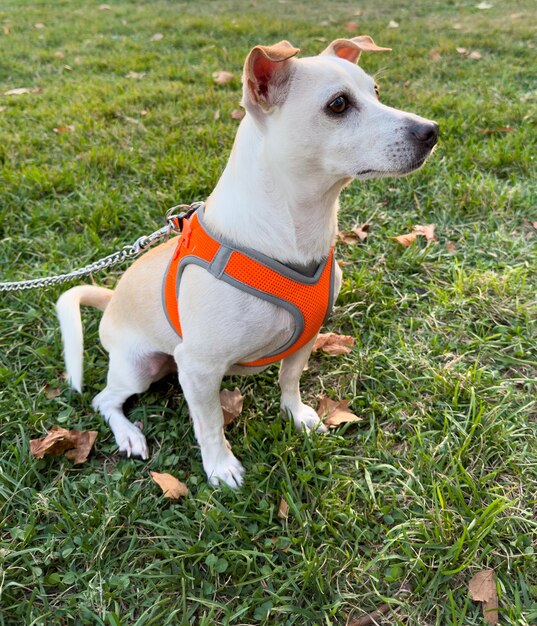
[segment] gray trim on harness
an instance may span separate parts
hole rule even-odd
[[[304,326],[304,318],[302,312],[291,302],[255,288],[240,281],[225,273],[226,268],[233,251],[249,257],[293,281],[305,284],[316,284],[325,268],[328,259],[322,260],[313,276],[307,276],[251,248],[235,246],[228,239],[211,231],[204,220],[203,207],[200,207],[196,212],[201,227],[214,239],[220,243],[220,247],[210,263],[194,255],[189,255],[182,258],[178,265],[175,292],[178,303],[180,282],[182,274],[187,265],[192,264],[198,265],[206,270],[216,278],[225,282],[240,290],[285,309],[293,316],[295,324],[294,332],[288,341],[282,346],[261,358],[263,359],[272,357],[284,352],[295,343],[302,333]],[[332,256],[332,264],[329,296],[327,310],[323,323],[329,318],[334,302],[334,256]],[[179,336],[168,315],[165,299],[165,291],[163,287],[162,292],[162,301],[166,317],[171,326]],[[164,276],[164,284],[172,261],[173,256],[167,266]]]

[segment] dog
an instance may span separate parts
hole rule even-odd
[[[338,195],[353,180],[404,175],[422,166],[437,142],[438,125],[433,121],[381,104],[374,80],[356,64],[362,52],[387,52],[367,36],[335,40],[320,55],[297,59],[298,50],[285,40],[271,46],[258,45],[250,51],[244,63],[242,104],[246,113],[240,124],[226,168],[196,221],[196,228],[175,237],[145,253],[124,273],[114,291],[96,286],[77,286],[62,294],[57,303],[67,372],[72,388],[82,390],[83,335],[79,305],[88,305],[103,310],[99,336],[110,360],[106,387],[94,398],[93,405],[109,424],[121,453],[148,459],[148,448],[142,431],[125,417],[122,406],[130,396],[146,391],[152,382],[175,370],[188,405],[208,482],[238,488],[243,482],[244,469],[224,436],[219,390],[226,374],[251,374],[262,370],[271,359],[281,360],[279,379],[282,410],[290,416],[298,429],[322,431],[326,429],[313,409],[302,402],[298,384],[323,318],[341,287],[341,271],[331,256],[337,232]],[[191,261],[179,267],[180,280],[175,302],[168,288],[164,297],[162,283],[174,258],[184,258],[183,247]],[[220,248],[216,258],[193,257],[190,232],[212,239]],[[279,272],[290,296],[263,296],[263,285]],[[300,299],[316,279],[324,284],[306,293],[308,312],[297,312],[293,297]],[[233,258],[239,258],[234,279],[228,272]],[[168,282],[173,292],[176,274]],[[295,348],[288,344],[299,335]]]

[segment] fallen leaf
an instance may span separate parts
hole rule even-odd
[[[483,615],[486,622],[492,626],[497,625],[499,620],[498,613],[498,600],[496,584],[493,569],[478,571],[472,578],[469,583],[469,591],[471,598],[475,601],[482,602]]]
[[[464,55],[468,52],[466,48],[462,47],[457,47],[456,50],[459,54],[463,54]]]
[[[245,115],[245,111],[241,109],[236,109],[232,111],[230,115],[232,119],[237,120],[241,120],[243,119]]]
[[[353,32],[357,30],[358,30],[358,25],[356,21],[349,21],[344,25],[344,29],[349,32]]]
[[[417,225],[413,226],[413,230],[419,235],[425,236],[427,242],[435,241],[436,239],[434,234],[435,228],[435,224],[429,224],[425,225]]]
[[[159,485],[162,490],[164,497],[174,500],[178,500],[180,497],[188,495],[188,489],[186,485],[173,476],[167,473],[161,473],[150,471],[151,478],[155,483]]]
[[[325,425],[334,428],[344,423],[351,422],[357,422],[362,421],[362,418],[352,413],[348,408],[349,401],[345,400],[335,401],[326,396],[322,396],[320,401],[317,413],[323,421]]]
[[[111,10],[111,6],[107,4],[102,4],[98,7],[99,11],[106,11]]]
[[[156,33],[151,37],[151,41],[159,41],[163,39],[164,37],[165,36],[161,33]]]
[[[0,106],[0,113],[4,112],[7,108],[8,107],[2,106]]]
[[[69,71],[73,71],[73,68],[72,67],[68,65],[64,65],[63,68],[64,70]]]
[[[126,78],[139,79],[141,79],[145,77],[145,72],[141,72],[129,71],[127,75],[126,74]]]
[[[453,23],[452,28],[456,30],[461,30],[462,28],[462,24],[458,23]]]
[[[360,240],[361,241],[365,241],[367,239],[369,232],[370,228],[370,224],[369,223],[365,223],[361,225],[358,225],[352,228],[352,232],[357,235]]]
[[[514,132],[515,129],[512,126],[508,125],[507,126],[494,128],[492,129],[485,129],[477,131],[479,132],[479,133],[487,135],[499,133],[507,133]]]
[[[358,236],[354,232],[350,231],[339,231],[337,236],[339,241],[346,244],[350,245],[354,245],[358,243]]]
[[[315,341],[313,345],[312,351],[320,350],[331,355],[346,354],[351,352],[351,349],[354,344],[354,340],[353,336],[341,335],[331,332],[327,333],[320,333]]]
[[[478,60],[482,58],[482,54],[478,51],[471,51],[468,56],[468,58],[476,60]]]
[[[39,87],[32,87],[28,88],[25,87],[21,88],[17,88],[9,90],[5,92],[4,91],[4,95],[8,96],[28,94],[31,93],[39,93],[43,90]]]
[[[532,227],[536,230],[537,230],[537,221],[533,221],[532,223]]]
[[[278,511],[278,517],[281,519],[286,520],[288,517],[289,506],[287,502],[284,497],[282,497],[280,503]]]
[[[140,115],[143,116],[147,116],[148,114],[148,110],[143,109],[140,111]]]
[[[446,246],[448,253],[453,254],[457,253],[456,252],[456,247],[454,243],[450,241],[449,240],[446,244]]]
[[[218,71],[212,74],[213,81],[218,85],[225,85],[231,82],[234,77],[233,73],[223,70]]]
[[[478,9],[483,10],[487,10],[493,7],[493,5],[485,1],[483,1],[476,5],[477,10]]]
[[[71,132],[74,132],[75,128],[73,125],[61,125],[53,129],[54,132],[59,134]]]
[[[389,28],[397,28],[399,27],[399,23],[394,20],[390,20],[389,24],[388,25]]]
[[[414,232],[410,233],[394,237],[389,237],[392,239],[396,241],[402,245],[406,247],[410,246],[417,239],[418,233]]]
[[[437,61],[441,59],[441,55],[439,51],[435,49],[431,49],[429,53],[429,58],[434,61]]]
[[[220,110],[216,110],[213,115],[213,119],[214,121],[218,121],[220,118]]]
[[[63,59],[65,56],[64,52],[60,50],[59,50],[54,53],[54,56],[59,59]]]
[[[6,25],[4,25],[3,28],[3,33],[4,35],[8,35],[10,34],[10,30],[8,26]]]
[[[237,387],[232,391],[224,389],[220,392],[220,400],[224,415],[224,425],[228,425],[237,417],[242,413],[244,398]]]
[[[53,388],[48,385],[45,385],[44,389],[46,397],[49,399],[52,399],[60,395],[62,391],[60,388]]]
[[[97,431],[88,431],[68,430],[58,426],[54,425],[45,437],[38,439],[30,440],[30,446],[31,452],[36,458],[40,459],[47,455],[57,456],[64,453],[66,457],[72,460],[76,464],[82,463],[86,461],[97,437]]]
[[[387,614],[390,609],[390,605],[386,603],[382,603],[373,611],[367,614],[357,617],[352,616],[346,621],[346,626],[377,626],[383,622],[383,616]],[[404,584],[395,595],[395,598],[410,594],[412,591],[411,586]]]
[[[36,23],[35,25],[34,23],[34,28],[38,29],[42,29],[46,28],[44,23]]]

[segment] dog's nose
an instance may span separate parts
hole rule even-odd
[[[410,134],[415,140],[431,149],[437,142],[439,127],[437,123],[433,122],[413,122],[409,129]]]

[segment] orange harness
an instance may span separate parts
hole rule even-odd
[[[203,219],[203,210],[201,206],[190,218],[183,221],[182,231],[175,250],[164,277],[163,286],[163,303],[168,320],[177,333],[182,336],[178,299],[181,275],[186,265],[192,263],[203,267],[214,276],[246,292],[284,308],[292,314],[295,320],[295,329],[291,338],[275,351],[257,360],[239,364],[245,366],[264,366],[289,356],[313,339],[330,313],[333,303],[334,261],[333,246],[327,259],[321,262],[314,275],[309,277],[254,250],[246,248],[239,248],[210,233]]]

